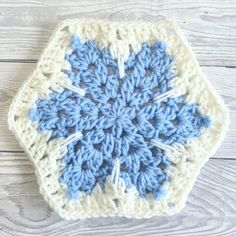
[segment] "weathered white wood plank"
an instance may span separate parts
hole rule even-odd
[[[236,68],[225,68],[221,66],[236,66],[236,2],[231,0],[224,1],[220,0],[187,0],[179,1],[175,0],[157,1],[127,0],[123,1],[107,0],[70,0],[66,1],[32,0],[0,0],[0,61],[37,60],[47,42],[52,30],[59,21],[66,18],[83,17],[90,17],[113,20],[147,20],[153,21],[166,18],[176,21],[182,28],[194,51],[201,65],[214,67],[202,67],[205,73],[221,95],[230,109],[231,117],[231,125],[225,141],[214,157],[228,160],[210,160],[204,168],[188,200],[187,206],[179,215],[168,217],[157,217],[146,220],[137,220],[121,218],[106,218],[78,221],[63,221],[54,213],[50,210],[39,194],[37,185],[32,166],[24,153],[10,153],[21,150],[12,134],[7,130],[6,116],[10,102],[15,94],[17,89],[33,70],[36,64],[26,63],[0,63],[0,235],[6,236],[45,235],[109,235],[197,235],[206,236],[217,235],[236,236],[236,171],[235,160],[228,159],[236,159],[236,86],[235,82],[236,74]],[[1,152],[3,150],[11,152]]]
[[[191,44],[201,65],[222,66],[236,66],[236,27],[235,23],[236,15],[236,2],[228,0],[226,1],[216,1],[208,0],[199,2],[186,0],[180,2],[176,0],[158,1],[136,1],[132,0],[126,1],[115,1],[111,0],[95,1],[89,1],[85,0],[79,1],[74,1],[70,0],[69,2],[61,1],[30,1],[0,1],[1,14],[0,21],[0,60],[23,59],[38,59],[40,52],[47,42],[51,31],[59,21],[66,18],[83,17],[91,17],[103,19],[118,20],[148,20],[152,21],[167,18],[175,21],[182,26],[183,30]]]
[[[174,216],[166,217],[156,217],[149,219],[140,220],[121,218],[104,218],[76,221],[64,221],[49,209],[41,196],[39,195],[38,188],[31,163],[27,159],[24,154],[0,153],[0,235],[15,235],[19,236],[34,235],[68,235],[72,236],[83,235],[105,235],[109,236],[114,235],[168,235],[183,236],[181,235],[209,236],[213,235],[232,236],[236,235],[236,168],[235,161],[226,160],[210,160],[202,170],[200,175],[188,199],[187,205],[181,213]]]
[[[21,150],[14,137],[9,131],[7,125],[7,115],[8,109],[12,99],[16,93],[17,89],[21,86],[23,82],[32,72],[35,66],[35,63],[0,63],[1,70],[0,71],[0,150],[11,151],[19,151]],[[225,140],[222,146],[216,154],[215,157],[220,158],[236,158],[236,149],[234,148],[236,145],[236,139],[235,135],[236,131],[236,83],[235,85],[236,69],[234,68],[204,67],[203,67],[204,72],[208,77],[211,82],[218,91],[223,97],[231,112],[231,123],[229,131]]]

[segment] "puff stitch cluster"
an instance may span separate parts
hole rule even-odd
[[[27,80],[14,99],[9,112],[9,126],[34,164],[41,192],[51,207],[66,219],[73,219],[103,216],[150,217],[154,215],[174,214],[183,208],[188,194],[192,187],[201,167],[216,150],[222,141],[229,123],[228,112],[222,100],[204,77],[190,48],[177,26],[168,21],[161,21],[156,23],[138,22],[123,23],[75,19],[62,22],[52,36],[48,45],[44,51],[32,76]]]

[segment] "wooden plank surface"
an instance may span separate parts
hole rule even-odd
[[[7,114],[10,103],[17,90],[21,85],[26,78],[31,74],[35,67],[35,63],[5,63],[1,62],[0,65],[1,69],[0,74],[0,150],[7,151],[20,151],[21,149],[13,136],[9,131],[7,125]],[[236,130],[236,85],[235,81],[236,75],[236,68],[214,67],[203,67],[203,70],[209,80],[223,97],[231,112],[231,122],[229,131],[225,140],[222,146],[219,150],[214,157],[219,158],[236,158],[236,149],[234,148],[236,145],[236,140],[235,136]]]
[[[0,0],[0,236],[57,235],[63,236],[92,235],[158,235],[162,236],[171,235],[232,236],[236,235],[236,132],[236,0],[185,0],[181,1],[173,0],[119,0],[71,0],[65,1],[53,0]],[[175,21],[181,26],[195,53],[208,79],[222,96],[230,110],[231,122],[226,138],[221,147],[209,162],[204,166],[198,179],[188,199],[187,205],[181,213],[170,217],[158,217],[140,220],[121,218],[108,218],[90,219],[78,221],[64,221],[52,212],[39,194],[33,167],[22,151],[12,134],[8,131],[6,119],[9,105],[17,90],[23,82],[32,72],[42,50],[46,44],[53,28],[61,20],[75,17],[89,17],[113,20],[143,20],[154,21],[167,18]]]
[[[166,18],[176,21],[180,25],[191,44],[201,65],[222,66],[236,66],[236,50],[235,46],[236,34],[236,29],[235,25],[236,19],[236,1],[214,1],[210,0],[192,1],[187,0],[181,1],[176,0],[158,1],[148,1],[145,3],[142,1],[113,1],[115,0],[91,1],[84,0],[82,1],[11,1],[0,1],[1,14],[0,21],[0,60],[20,59],[19,60],[37,59],[43,47],[45,46],[51,31],[59,21],[67,18],[82,17],[91,17],[103,19],[118,20],[146,20],[153,21]]]
[[[210,160],[202,170],[200,175],[188,199],[187,205],[181,213],[177,215],[169,217],[154,217],[150,219],[143,219],[139,220],[113,217],[115,218],[106,218],[92,219],[77,221],[64,221],[50,210],[39,193],[32,165],[23,154],[5,153],[0,153],[0,199],[1,203],[0,212],[0,235],[25,235],[66,235],[70,236],[85,235],[136,235],[171,235],[180,236],[184,235],[221,236],[235,236],[236,224],[236,207],[235,203],[236,195],[235,183],[236,175],[236,170],[235,161],[229,160]]]

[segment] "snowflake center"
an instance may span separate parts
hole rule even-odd
[[[63,159],[66,164],[62,171],[60,181],[68,186],[68,193],[71,198],[78,197],[80,192],[91,193],[97,183],[103,188],[106,183],[107,176],[115,176],[116,181],[122,179],[127,188],[135,186],[141,198],[151,193],[157,200],[161,195],[161,186],[168,178],[165,167],[172,164],[164,152],[170,149],[172,144],[185,144],[189,138],[199,136],[201,126],[209,126],[209,119],[201,115],[196,104],[186,104],[184,96],[176,97],[170,82],[174,75],[171,69],[173,58],[167,53],[165,44],[158,41],[152,45],[143,42],[139,53],[132,52],[126,61],[119,62],[113,58],[108,50],[99,48],[95,41],[90,40],[83,42],[76,37],[72,37],[72,53],[66,56],[66,60],[71,64],[71,70],[65,72],[72,84],[61,93],[53,92],[48,100],[40,99],[36,102],[37,108],[31,111],[31,119],[38,122],[38,131],[51,131],[51,139],[65,138],[67,151]],[[120,68],[124,69],[124,77],[120,76]]]

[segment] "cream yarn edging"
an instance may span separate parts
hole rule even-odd
[[[41,57],[33,74],[23,85],[13,100],[9,110],[8,119],[9,127],[33,163],[40,188],[41,193],[49,204],[63,219],[78,219],[103,216],[122,216],[138,218],[145,218],[157,215],[170,215],[180,211],[185,205],[187,197],[199,173],[200,169],[205,163],[216,151],[222,142],[229,124],[229,113],[221,98],[205,78],[192,52],[188,43],[176,25],[168,21],[162,21],[155,23],[138,22],[120,23],[97,20],[74,19],[62,21],[56,29]],[[60,70],[68,66],[64,59],[65,53],[70,51],[70,39],[73,34],[78,35],[83,40],[93,39],[101,46],[109,49],[113,57],[118,60],[120,70],[122,71],[122,64],[128,57],[131,45],[133,51],[139,52],[142,42],[153,43],[156,39],[166,42],[173,57],[178,78],[174,81],[177,89],[182,92],[187,92],[187,102],[197,102],[202,113],[208,115],[212,118],[212,126],[208,129],[203,130],[199,138],[192,139],[186,145],[179,147],[167,154],[176,165],[170,166],[167,171],[170,177],[170,181],[165,183],[164,187],[168,194],[163,200],[155,201],[150,196],[146,199],[140,198],[135,188],[125,190],[122,185],[115,185],[108,179],[105,188],[105,194],[97,184],[91,195],[82,197],[76,201],[71,201],[65,197],[65,188],[58,181],[61,167],[60,160],[66,152],[66,148],[61,149],[67,140],[59,139],[48,142],[50,137],[50,132],[44,133],[38,133],[35,124],[28,119],[28,110],[34,106],[37,99],[47,97],[51,91],[62,91],[64,87],[71,87],[70,82]]]

